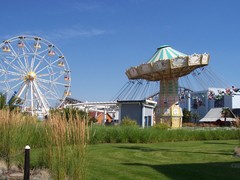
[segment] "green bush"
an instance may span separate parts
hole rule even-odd
[[[124,117],[121,123],[121,126],[137,126],[137,122],[134,120],[128,117]]]
[[[174,129],[168,129],[164,128],[164,130],[160,129],[163,127],[158,125],[157,127],[153,127],[144,129],[137,126],[113,126],[109,127],[99,126],[93,126],[90,130],[90,135],[89,142],[90,144],[109,143],[153,143],[166,142],[185,141],[208,140],[219,140],[234,139],[238,139],[238,135],[237,130],[233,129],[227,129],[221,128],[217,129],[209,128],[186,128],[178,129],[172,130]]]
[[[166,130],[169,128],[168,124],[164,123],[160,123],[156,124],[153,126],[155,129]]]

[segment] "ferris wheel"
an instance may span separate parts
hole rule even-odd
[[[32,115],[39,114],[47,115],[50,108],[60,107],[66,97],[71,95],[70,89],[71,77],[70,70],[66,59],[60,50],[52,43],[39,37],[31,36],[18,36],[4,41],[0,46],[1,49],[0,54],[0,92],[6,97],[7,103],[14,97],[20,98],[22,111],[30,112]]]

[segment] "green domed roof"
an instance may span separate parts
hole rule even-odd
[[[160,46],[149,61],[148,62],[148,63],[155,62],[159,60],[163,60],[172,59],[179,57],[183,57],[187,56],[187,55],[176,50],[171,47],[172,46],[166,45],[162,45],[164,46]]]

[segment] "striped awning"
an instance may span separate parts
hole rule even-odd
[[[202,54],[197,54],[187,55],[176,50],[167,45],[166,45],[159,47],[150,60],[147,62],[138,66],[130,67],[130,68],[126,70],[126,75],[127,75],[129,79],[145,79],[151,81],[156,81],[165,79],[169,79],[179,77],[185,76],[191,72],[195,69],[208,65],[210,56],[206,53]]]
[[[148,62],[149,63],[155,62],[159,60],[176,59],[174,58],[181,57],[186,57],[187,55],[176,50],[172,48],[170,48],[172,47],[168,45],[164,45],[160,47],[157,50]]]

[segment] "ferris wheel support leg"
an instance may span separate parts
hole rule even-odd
[[[38,86],[34,81],[33,84],[36,90],[38,96],[43,106],[43,109],[46,111],[42,113],[47,114],[48,114],[49,108],[49,106],[47,104],[46,99],[44,99],[40,90],[38,87]]]
[[[24,84],[17,93],[16,96],[16,97],[20,98],[25,89],[26,89],[27,85],[25,82]]]
[[[187,108],[188,106],[188,111],[191,111],[191,94],[192,93],[188,92],[188,98],[187,103],[188,101],[188,105]]]
[[[33,106],[34,108],[33,95],[33,83],[31,81],[30,85],[31,89],[31,111],[32,117],[34,115]]]

